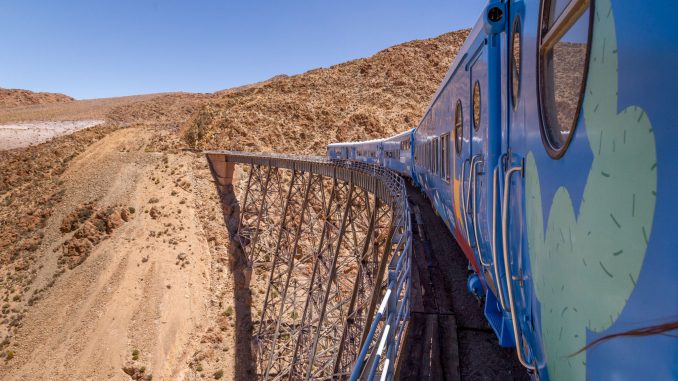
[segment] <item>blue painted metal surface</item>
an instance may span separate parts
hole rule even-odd
[[[474,273],[469,276],[467,283],[467,287],[468,291],[478,299],[482,299],[485,295],[485,291],[479,276]]]
[[[675,91],[678,86],[678,44],[671,12],[676,3],[670,0],[589,0],[556,1],[578,21],[591,14],[587,67],[579,111],[569,145],[563,155],[549,154],[541,129],[549,127],[541,108],[539,66],[540,27],[541,8],[552,3],[535,0],[491,0],[473,28],[413,134],[409,176],[421,188],[462,247],[485,292],[485,315],[502,346],[514,346],[521,361],[538,379],[678,379],[678,339],[667,335],[623,336],[607,340],[587,350],[579,351],[601,337],[678,320],[678,259],[672,217],[678,214],[678,161],[675,157],[678,113]],[[462,103],[462,131],[460,152],[453,150],[448,163],[451,173],[449,182],[433,164],[432,142],[446,134],[454,135],[456,102]],[[515,26],[520,25],[520,85],[515,104],[512,99],[512,45]],[[473,88],[477,79],[481,90],[480,123],[474,130]],[[373,150],[390,139],[377,142],[338,143],[329,147],[351,146],[360,151]],[[372,161],[395,169],[394,162]]]

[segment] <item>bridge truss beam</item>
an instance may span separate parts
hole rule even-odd
[[[219,192],[225,192],[237,185],[241,189],[237,236],[231,240],[240,244],[253,275],[267,278],[267,286],[260,315],[255,323],[252,340],[257,377],[265,380],[330,379],[348,379],[382,372],[391,379],[400,341],[409,315],[409,270],[411,246],[411,231],[403,178],[382,168],[351,162],[329,162],[322,158],[248,154],[228,151],[210,151],[207,156]],[[235,165],[242,165],[244,183],[234,182]]]

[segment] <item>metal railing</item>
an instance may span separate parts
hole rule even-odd
[[[380,380],[391,380],[394,376],[401,344],[409,321],[412,250],[412,232],[409,207],[404,179],[397,173],[388,169],[360,162],[340,160],[329,160],[325,157],[235,152],[231,151],[207,151],[208,158],[223,157],[227,163],[288,169],[316,174],[346,182],[373,194],[379,199],[390,206],[392,214],[391,226],[387,242],[391,250],[386,266],[386,281],[377,283],[372,293],[373,298],[363,332],[357,355],[351,369],[340,370],[336,375],[342,378],[350,376],[350,380],[368,379],[373,380],[378,374]]]
[[[388,268],[388,283],[367,335],[362,344],[360,353],[356,360],[350,377],[351,381],[362,379],[373,380],[377,373],[380,372],[379,380],[389,380],[393,379],[401,342],[409,320],[410,304],[410,292],[411,278],[410,274],[412,255],[412,233],[409,206],[404,179],[396,173],[385,168],[360,162],[344,161],[336,161],[336,163],[364,172],[379,179],[385,187],[391,198],[394,215],[393,225],[394,233],[391,239],[394,250]]]

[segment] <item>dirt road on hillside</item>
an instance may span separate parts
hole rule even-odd
[[[44,291],[40,300],[30,306],[9,347],[14,358],[0,362],[2,380],[119,380],[144,379],[151,373],[154,380],[196,379],[202,371],[212,373],[222,370],[226,379],[232,378],[233,327],[228,309],[232,295],[231,277],[225,264],[226,242],[221,212],[204,158],[190,153],[163,149],[162,138],[175,139],[173,133],[144,128],[125,128],[114,132],[92,145],[75,159],[61,178],[65,188],[65,196],[48,221],[42,246],[38,249],[39,269],[31,288]],[[129,211],[127,220],[94,246],[80,265],[68,270],[59,263],[60,255],[79,232],[63,234],[63,220],[90,201],[95,211],[117,206]]]

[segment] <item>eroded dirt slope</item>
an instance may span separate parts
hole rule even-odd
[[[12,303],[5,315],[16,324],[2,325],[7,337],[0,367],[4,379],[113,379],[126,380],[131,378],[122,370],[153,375],[154,379],[182,379],[198,372],[200,361],[193,361],[200,352],[216,350],[221,354],[214,365],[215,371],[232,369],[228,352],[231,322],[227,315],[229,281],[225,247],[214,246],[226,240],[208,228],[211,214],[220,210],[203,157],[174,149],[175,137],[170,130],[135,127],[111,131],[71,160],[58,181],[60,200],[49,208],[49,214],[41,221],[40,240],[33,251],[21,251],[18,258],[4,261],[2,282],[4,298]],[[217,320],[219,331],[213,333],[207,329]],[[25,275],[33,279],[17,284]]]

